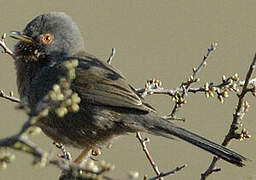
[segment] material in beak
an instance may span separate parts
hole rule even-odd
[[[32,43],[35,41],[30,37],[28,36],[23,34],[23,32],[15,31],[10,31],[10,35],[9,36],[13,38],[21,41],[27,43]]]

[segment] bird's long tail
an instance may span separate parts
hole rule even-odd
[[[151,134],[158,135],[172,139],[174,135],[175,136],[194,145],[211,153],[231,163],[241,167],[244,166],[244,161],[248,160],[247,159],[241,155],[237,153],[232,151],[221,145],[215,143],[187,130],[180,127],[170,122],[158,117],[154,117],[154,118],[150,117],[152,118],[146,120],[142,122],[145,129],[142,129],[142,131],[145,131]]]

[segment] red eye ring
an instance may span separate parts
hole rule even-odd
[[[45,35],[44,33],[41,37],[40,41],[45,45],[47,45],[51,43],[53,39],[53,36],[51,34],[47,33]]]

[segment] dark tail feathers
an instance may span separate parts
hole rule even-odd
[[[247,159],[237,153],[230,150],[223,146],[210,141],[202,137],[178,126],[170,122],[163,119],[158,118],[158,120],[154,119],[152,123],[147,123],[148,125],[150,124],[150,127],[145,124],[144,127],[148,127],[146,131],[149,133],[173,139],[172,135],[173,136],[175,136],[188,142],[211,153],[231,163],[241,167],[244,166],[244,162],[242,162],[247,160]]]

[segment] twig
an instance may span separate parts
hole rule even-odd
[[[0,43],[0,45],[3,49],[3,53],[7,53],[8,54],[14,59],[15,59],[15,55],[7,46],[5,42],[5,39],[7,35],[5,34],[7,33],[4,33],[1,38]]]
[[[4,33],[1,38],[0,42],[0,46],[3,48],[3,53],[7,53],[9,55],[14,59],[16,58],[14,53],[13,53],[11,49],[9,49],[5,42],[6,36],[7,36],[6,33]],[[7,99],[13,102],[20,103],[20,100],[19,99],[12,96],[9,96],[4,93],[4,91],[0,90],[0,97]]]
[[[204,67],[205,64],[206,66],[206,61],[210,55],[216,48],[217,47],[217,43],[212,43],[206,54],[207,55],[204,55],[203,59],[200,64],[199,64],[197,68],[193,69],[193,73],[192,75],[187,82],[183,82],[180,87],[183,89],[183,94],[182,92],[181,98],[184,99],[187,94],[189,88],[192,83],[196,82],[196,76],[199,71]],[[181,107],[182,103],[176,101],[174,106],[169,116],[174,117],[177,110]]]
[[[12,96],[6,95],[3,90],[0,90],[0,97],[4,98],[5,99],[12,101],[10,102],[20,103],[20,99],[17,98]]]
[[[165,173],[160,173],[160,175],[158,176],[156,176],[145,180],[155,180],[161,177],[164,177],[169,175],[174,174],[179,171],[188,166],[185,164],[184,165],[177,167],[174,169]]]
[[[147,142],[150,140],[146,139],[142,139],[140,132],[137,132],[136,135],[136,137],[139,141],[141,145],[144,152],[145,152],[146,156],[150,163],[153,169],[157,175],[158,176],[162,175],[161,174],[158,168],[158,167],[153,160],[147,148],[146,143]],[[153,81],[148,81],[146,85],[147,85],[147,88],[144,88],[136,91],[143,97],[144,97],[153,93],[150,93],[151,89],[158,90],[160,90],[161,82],[159,81],[151,80]],[[115,48],[112,48],[112,51],[110,56],[108,60],[107,61],[108,64],[111,64],[112,62],[112,60],[115,54]],[[160,177],[159,177],[160,180],[164,179]],[[164,89],[161,89],[160,93]]]
[[[256,77],[254,78],[253,78],[250,80],[249,80],[248,84],[251,85],[255,83],[256,83]],[[245,82],[246,81],[240,81],[239,84],[239,86],[244,86]]]
[[[196,82],[200,79],[196,78],[197,73],[202,69],[202,68],[206,63],[206,61],[212,52],[216,49],[217,45],[217,43],[212,43],[206,54],[203,58],[201,62],[198,66],[197,68],[193,68],[193,73],[190,78],[186,81],[181,83],[180,87],[178,87],[174,89],[166,89],[160,86],[162,85],[161,81],[153,79],[152,80],[148,80],[145,85],[145,88],[136,89],[137,92],[143,97],[154,94],[163,94],[171,96],[173,98],[171,99],[175,101],[175,104],[170,114],[166,116],[163,117],[166,119],[172,119],[172,118],[176,119],[175,116],[176,111],[180,108],[182,104],[186,104],[185,96],[187,96],[188,92],[194,92],[192,93],[201,92],[205,92],[205,88],[202,87],[198,88],[192,88],[190,87],[192,83]],[[184,122],[184,118],[180,118],[183,120]]]
[[[235,138],[237,139],[241,139],[241,134],[239,134],[235,132],[238,128],[240,123],[239,121],[243,118],[244,110],[244,98],[248,90],[247,86],[249,85],[251,76],[255,68],[256,64],[256,53],[247,73],[243,88],[241,94],[238,95],[239,98],[235,113],[233,115],[233,120],[231,125],[229,131],[225,137],[225,138],[222,143],[223,146],[227,146],[231,141],[231,140]],[[214,170],[216,163],[219,159],[220,158],[214,157],[210,165],[207,170],[203,173],[201,175],[201,180],[205,180],[208,176],[214,172]]]
[[[32,142],[28,139],[24,133],[28,130],[27,129],[33,125],[34,120],[31,116],[23,125],[20,131],[16,134],[9,137],[4,138],[0,139],[0,147],[8,147],[13,149],[18,150],[32,154],[35,156],[40,157],[42,157],[43,154],[41,150]],[[29,148],[28,150],[23,150],[25,149],[20,146],[16,146],[14,145],[18,142],[25,146]]]
[[[207,54],[204,56],[202,61],[197,68],[193,71],[193,75],[191,75],[195,78],[197,74],[202,68],[205,64],[207,59],[213,51],[215,51],[217,47],[217,43],[215,42],[211,44],[210,48],[208,48]]]
[[[160,171],[158,167],[152,158],[147,148],[146,143],[150,141],[149,140],[148,138],[143,139],[139,131],[138,133],[137,131],[136,136],[136,137],[139,141],[145,154],[151,165],[157,176],[159,176],[161,175]],[[163,179],[160,177],[159,177],[159,179]]]
[[[113,57],[114,57],[116,52],[115,49],[116,48],[112,48],[111,54],[110,55],[107,61],[108,64],[111,64],[112,62]]]
[[[112,170],[113,168],[113,166],[107,164],[105,165],[100,166],[100,168],[99,168],[95,165],[94,164],[95,168],[87,168],[78,164],[65,160],[67,159],[63,159],[57,158],[59,159],[53,158],[55,159],[50,159],[46,162],[48,162],[48,164],[54,165],[61,169],[62,170],[62,174],[60,178],[62,180],[67,180],[82,179],[86,180],[87,179],[91,179],[91,177],[94,177],[96,179],[103,179],[114,180],[114,179],[104,175],[107,172]],[[95,176],[90,176],[93,175]]]
[[[148,85],[146,86],[148,87],[136,89],[137,92],[143,97],[147,96],[148,95],[158,94],[159,95],[168,95],[172,97],[174,97],[177,92],[183,91],[182,88],[178,87],[174,89],[167,89],[160,86],[156,86],[155,84],[152,84]],[[188,93],[195,93],[202,92],[206,92],[206,88],[204,87],[189,87],[187,90]],[[209,84],[209,88],[215,88],[213,87],[221,88],[229,84],[228,79],[232,78],[230,77],[224,82],[219,83],[221,84],[216,84],[212,82]],[[241,81],[237,82],[237,84],[238,87],[243,87],[245,81]],[[256,83],[256,78],[254,78],[249,81],[249,85],[254,85],[252,84]],[[153,80],[149,80],[147,82],[151,81]]]
[[[66,150],[64,145],[60,143],[54,142],[55,146],[61,150],[62,154],[61,156],[60,154],[60,157],[71,162],[72,162],[72,158],[70,153],[67,151]]]

